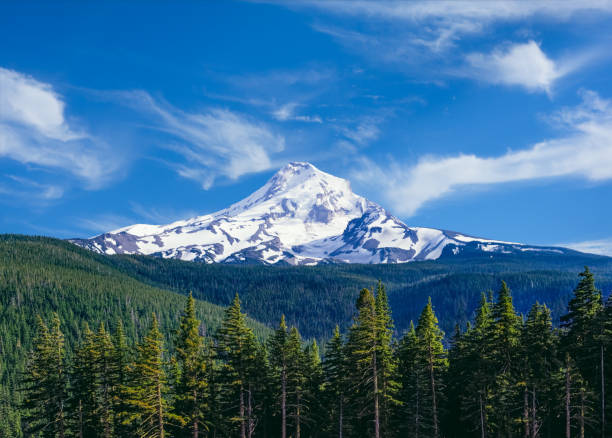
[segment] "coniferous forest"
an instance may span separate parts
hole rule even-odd
[[[385,287],[380,281],[374,291],[362,288],[356,301],[353,322],[345,333],[336,328],[324,347],[302,339],[297,328],[288,326],[283,316],[272,334],[259,338],[248,325],[238,294],[226,310],[217,331],[204,335],[192,295],[186,299],[176,329],[170,335],[174,346],[170,353],[156,315],[134,345],[129,344],[121,321],[109,318],[97,327],[83,326],[84,335],[77,345],[67,346],[60,317],[38,318],[36,333],[21,381],[23,396],[23,433],[35,436],[130,437],[353,437],[609,437],[612,432],[612,299],[605,302],[588,267],[582,272],[559,328],[553,327],[549,308],[536,302],[525,317],[516,313],[510,289],[503,282],[496,292],[483,292],[474,320],[445,338],[430,299],[409,329],[397,337]]]

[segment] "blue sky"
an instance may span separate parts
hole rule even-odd
[[[379,203],[409,224],[454,230],[479,236],[536,244],[563,244],[612,255],[612,2],[303,2],[43,2],[2,2],[0,10],[0,231],[81,238],[134,223],[163,223],[218,210],[253,192],[287,161],[309,161],[325,171],[351,180],[354,191]]]

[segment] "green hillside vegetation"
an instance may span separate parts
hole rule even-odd
[[[410,320],[416,320],[429,295],[440,314],[440,327],[449,334],[457,323],[464,324],[473,318],[482,291],[494,290],[502,279],[512,288],[517,311],[526,315],[535,300],[546,304],[551,310],[553,322],[557,325],[560,316],[564,311],[574,286],[576,276],[587,264],[597,276],[598,285],[607,296],[612,289],[612,258],[584,254],[562,255],[541,253],[533,254],[526,253],[518,256],[501,254],[480,256],[443,258],[435,261],[415,262],[399,265],[324,265],[308,267],[245,265],[210,265],[144,256],[114,256],[106,258],[106,262],[119,270],[144,282],[183,293],[192,290],[195,297],[220,305],[230,305],[235,292],[239,291],[245,311],[258,321],[273,325],[284,314],[288,324],[296,326],[306,338],[326,339],[338,323],[342,329],[350,325],[358,292],[364,285],[375,285],[379,279],[386,284],[390,303],[394,309],[397,333],[401,333],[408,328]]]
[[[58,315],[68,347],[68,355],[73,354],[69,347],[83,340],[83,323],[96,328],[102,323],[109,329],[121,319],[129,343],[137,342],[141,333],[151,324],[151,316],[153,311],[157,316],[161,330],[166,334],[169,348],[172,349],[172,331],[178,326],[178,318],[184,303],[184,297],[176,293],[145,284],[116,269],[107,263],[107,257],[97,255],[60,240],[41,237],[31,237],[3,235],[0,240],[0,403],[4,406],[10,405],[18,396],[15,391],[19,373],[23,370],[26,354],[32,347],[32,341],[37,325],[37,315],[48,321],[54,313]],[[223,319],[224,307],[198,300],[196,304],[196,314],[203,322],[203,330],[215,330]],[[271,331],[265,326],[249,318],[249,325],[259,337],[264,337]]]
[[[373,290],[361,289],[355,304],[353,324],[343,333],[336,327],[321,359],[317,342],[304,343],[297,328],[288,326],[284,317],[266,341],[259,340],[247,324],[238,294],[225,312],[221,326],[213,333],[202,337],[192,295],[187,298],[174,339],[174,353],[165,354],[166,343],[155,316],[132,349],[127,346],[120,325],[111,334],[102,325],[97,331],[86,329],[72,356],[66,354],[67,345],[58,316],[38,321],[36,335],[22,382],[24,393],[22,430],[27,436],[62,437],[163,437],[378,438],[412,437],[429,438],[508,437],[609,437],[612,429],[612,300],[604,301],[588,268],[580,276],[558,330],[553,327],[549,309],[536,301],[524,319],[516,311],[510,289],[502,281],[495,295],[483,293],[473,322],[455,330],[448,348],[430,299],[405,334],[397,337],[385,287],[380,281]]]

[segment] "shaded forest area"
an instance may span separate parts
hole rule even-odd
[[[558,326],[572,293],[581,264],[591,265],[597,280],[597,287],[608,293],[612,287],[612,263],[610,258],[578,254],[571,256],[540,255],[510,256],[501,255],[492,259],[475,258],[451,259],[402,265],[334,265],[310,267],[206,265],[141,256],[105,256],[89,252],[64,241],[41,237],[0,235],[0,430],[1,436],[22,436],[23,393],[19,382],[38,327],[37,314],[51,331],[53,320],[57,314],[65,344],[65,360],[72,363],[78,346],[84,342],[90,331],[97,333],[102,325],[105,332],[115,334],[117,321],[121,320],[125,337],[130,350],[141,342],[151,326],[154,313],[163,339],[166,359],[177,354],[175,333],[184,307],[184,295],[193,291],[196,318],[201,321],[198,332],[212,343],[225,316],[225,306],[232,304],[236,292],[240,293],[243,312],[256,319],[245,319],[258,342],[266,345],[282,315],[286,314],[286,325],[295,327],[309,344],[316,338],[323,347],[332,339],[335,325],[339,325],[339,332],[347,334],[354,321],[356,300],[363,285],[374,290],[379,279],[384,282],[395,322],[391,335],[395,341],[411,330],[410,321],[416,322],[429,297],[438,316],[440,330],[447,332],[442,342],[445,349],[453,344],[452,336],[456,323],[465,330],[467,322],[476,319],[482,291],[498,289],[501,279],[506,279],[513,292],[513,303],[521,319],[527,319],[532,302],[546,303],[554,326]],[[590,401],[585,410],[594,409]],[[86,322],[92,329],[85,330]]]
[[[510,290],[503,281],[495,297],[483,292],[474,322],[456,329],[448,350],[430,299],[414,325],[399,339],[394,338],[394,324],[384,284],[378,283],[375,293],[362,288],[357,299],[353,322],[345,334],[336,328],[326,346],[323,361],[316,342],[304,343],[296,327],[288,328],[284,316],[272,335],[262,342],[248,326],[237,294],[214,335],[203,337],[192,296],[188,297],[174,337],[174,353],[168,354],[155,315],[142,339],[130,348],[120,321],[111,335],[103,323],[95,333],[85,324],[83,338],[68,359],[60,319],[55,315],[48,325],[39,317],[37,332],[22,383],[25,392],[22,423],[25,432],[48,436],[127,437],[202,436],[211,437],[435,437],[605,437],[610,435],[612,376],[612,298],[605,303],[589,269],[582,272],[559,329],[553,327],[549,308],[536,302],[524,319],[515,310]]]

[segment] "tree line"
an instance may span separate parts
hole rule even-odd
[[[212,336],[205,335],[196,316],[194,299],[189,296],[173,339],[172,355],[167,350],[155,315],[148,332],[130,347],[120,321],[115,324],[111,333],[103,323],[94,331],[85,325],[83,338],[69,356],[58,316],[47,322],[38,317],[37,333],[22,381],[26,435],[50,437],[295,437],[418,437],[567,437],[606,437],[612,435],[612,297],[605,302],[588,268],[583,271],[560,327],[553,327],[549,308],[536,302],[526,316],[516,313],[510,291],[504,282],[496,294],[484,292],[473,322],[458,328],[447,343],[430,300],[417,320],[398,340],[384,285],[380,281],[373,291],[362,289],[357,300],[354,321],[345,334],[336,327],[321,356],[316,341],[305,342],[296,328],[287,326],[284,316],[272,335],[261,341],[247,325],[238,294],[226,311],[220,327]]]

